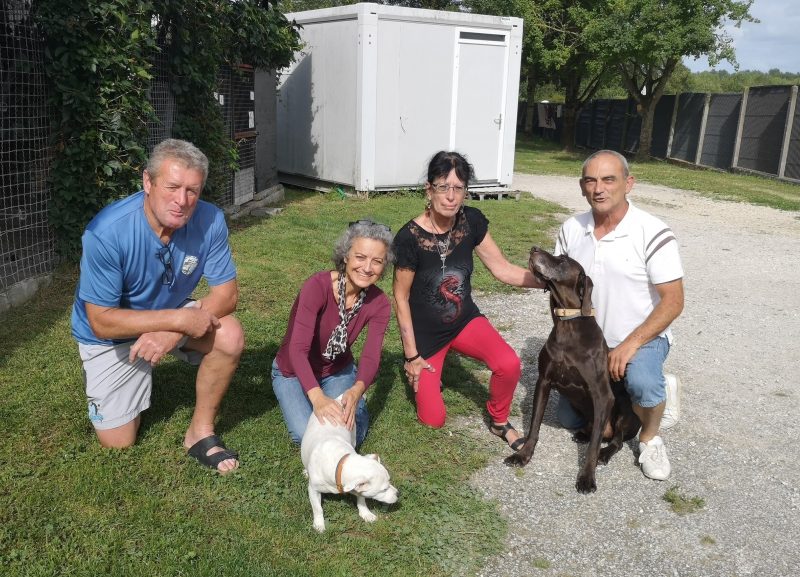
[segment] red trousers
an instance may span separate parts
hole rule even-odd
[[[486,406],[493,423],[503,423],[507,421],[514,392],[521,374],[520,358],[485,317],[477,317],[468,323],[453,341],[426,360],[436,372],[422,370],[416,395],[417,416],[422,423],[435,428],[443,427],[446,417],[446,410],[441,392],[441,373],[445,357],[450,349],[485,363],[492,372],[489,384],[489,399]]]

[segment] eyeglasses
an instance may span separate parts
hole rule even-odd
[[[432,186],[436,193],[445,194],[451,189],[457,194],[460,195],[465,194],[466,190],[467,190],[465,186],[461,185],[452,185],[444,183],[440,183],[432,185]]]
[[[376,226],[380,229],[390,233],[391,231],[390,227],[386,225],[381,223],[377,223],[371,220],[367,219],[360,219],[362,220],[352,221],[348,223],[348,227],[351,227],[355,225]]]
[[[157,256],[164,267],[164,272],[162,276],[162,285],[172,285],[174,278],[174,271],[172,265],[172,255],[169,246],[165,246],[156,253]]]

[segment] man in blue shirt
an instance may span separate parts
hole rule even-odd
[[[72,333],[78,342],[85,376],[89,415],[102,446],[122,448],[135,444],[141,412],[150,406],[152,368],[168,353],[199,366],[196,381],[196,406],[183,442],[190,456],[223,474],[238,468],[238,456],[227,448],[214,433],[214,421],[245,346],[241,324],[233,317],[238,298],[238,287],[223,212],[199,198],[208,174],[208,158],[189,142],[168,138],[154,148],[143,175],[143,190],[102,209],[84,230],[80,275],[72,316]],[[190,298],[202,277],[209,285],[208,294],[197,301]]]

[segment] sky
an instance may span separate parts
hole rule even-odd
[[[784,72],[800,73],[800,0],[755,0],[750,9],[751,15],[758,19],[760,23],[743,22],[739,29],[729,24],[726,28],[733,39],[740,70],[753,70],[766,72],[775,67]],[[711,70],[705,57],[697,60],[686,58],[683,63],[693,72]],[[724,60],[715,69],[733,72],[733,66]]]

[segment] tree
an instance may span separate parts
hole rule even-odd
[[[656,106],[677,66],[685,56],[699,57],[705,54],[712,66],[722,60],[728,60],[737,67],[731,36],[722,27],[725,22],[732,22],[739,26],[743,20],[756,22],[748,12],[753,0],[616,0],[609,3],[609,10],[603,18],[590,23],[587,33],[621,74],[622,80],[629,94],[637,103],[637,108],[643,120],[637,159],[647,159],[650,155],[652,139],[653,117]]]
[[[608,71],[603,55],[592,43],[586,33],[592,23],[606,12],[607,0],[541,0],[535,3],[528,0],[468,0],[467,4],[472,11],[490,14],[518,16],[524,18],[523,72],[526,76],[529,107],[533,105],[535,87],[544,82],[554,82],[564,90],[564,110],[562,136],[562,144],[566,150],[574,149],[576,120],[583,106],[591,99],[607,77]]]

